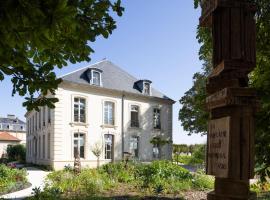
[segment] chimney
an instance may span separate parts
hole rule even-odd
[[[7,118],[12,119],[16,119],[15,115],[11,114],[9,114],[8,113]]]

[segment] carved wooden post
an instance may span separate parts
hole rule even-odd
[[[256,65],[255,30],[255,22],[254,17],[256,6],[245,0],[204,0],[202,3],[202,14],[199,25],[212,28],[213,44],[213,70],[211,74],[208,78],[207,89],[207,106],[210,112],[210,117],[207,144],[207,173],[215,176],[215,190],[207,195],[208,200],[245,200],[254,198],[249,191],[249,179],[253,178],[254,174],[254,114],[256,111],[257,100],[255,91],[248,87],[248,74]]]

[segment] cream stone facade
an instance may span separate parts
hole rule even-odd
[[[149,95],[127,89],[123,89],[121,85],[114,88],[108,78],[119,78],[121,76],[128,81],[122,84],[130,84],[135,79],[108,61],[103,61],[94,65],[90,66],[69,74],[63,77],[63,81],[56,92],[55,97],[59,99],[53,110],[46,107],[40,108],[40,111],[31,111],[26,114],[27,122],[27,162],[43,165],[49,165],[55,169],[61,169],[68,165],[73,166],[74,160],[74,155],[79,154],[82,167],[97,167],[97,159],[93,152],[95,148],[101,149],[100,163],[103,164],[122,160],[125,152],[131,153],[133,158],[143,162],[148,162],[157,159],[171,159],[172,153],[172,142],[162,146],[150,142],[155,136],[167,141],[172,141],[172,106],[174,101],[156,92],[151,88],[145,88]],[[82,74],[86,74],[90,70],[100,70],[99,74],[98,84],[91,84],[91,79],[84,82],[76,81],[76,76],[82,77]],[[150,81],[145,80],[150,85]],[[134,85],[138,84],[135,80]],[[116,77],[112,76],[114,72]],[[148,86],[146,83],[144,87]]]

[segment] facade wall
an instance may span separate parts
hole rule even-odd
[[[84,134],[85,138],[85,148],[84,158],[80,158],[82,166],[93,167],[97,166],[95,155],[91,152],[95,145],[99,146],[103,151],[100,160],[101,165],[112,161],[118,161],[122,159],[122,101],[123,97],[121,93],[90,89],[79,88],[71,85],[63,85],[56,91],[56,97],[60,100],[55,105],[55,109],[51,109],[51,123],[46,123],[44,127],[40,129],[35,130],[35,119],[30,126],[27,137],[27,161],[39,164],[50,165],[55,169],[60,169],[69,164],[73,167],[74,157],[74,134],[79,132]],[[124,143],[124,152],[130,152],[130,139],[135,136],[138,137],[139,145],[139,156],[137,159],[143,161],[149,161],[153,160],[153,146],[149,141],[155,136],[161,136],[172,141],[172,107],[171,103],[159,100],[152,100],[149,98],[140,98],[136,96],[125,95],[124,99],[123,110],[124,122],[123,120]],[[73,103],[75,97],[86,98],[86,123],[74,123]],[[104,115],[104,101],[110,101],[115,103],[115,126],[106,126],[103,121]],[[113,159],[105,159],[104,134],[113,135],[114,140]],[[131,105],[139,105],[139,128],[130,128],[130,121],[131,115],[130,113]],[[160,108],[161,112],[161,129],[156,131],[153,127],[153,108]],[[162,147],[161,158],[166,159],[171,159],[172,144],[167,144]],[[43,146],[42,137],[45,137],[45,157],[39,155],[39,149],[43,149],[42,144]],[[26,115],[28,124],[36,114],[34,110]],[[50,137],[50,145],[48,142],[48,134]],[[51,151],[48,158],[48,151]]]

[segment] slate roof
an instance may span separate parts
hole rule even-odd
[[[0,117],[0,123],[10,124],[14,125],[12,124],[25,125],[26,123],[21,120],[17,118],[14,119],[6,117]]]
[[[19,141],[17,142],[22,141],[16,137],[13,136],[6,132],[0,132],[0,141]]]
[[[92,68],[96,68],[101,70],[103,71],[101,75],[102,79],[102,87],[109,89],[117,90],[122,91],[138,94],[142,94],[141,92],[136,85],[136,82],[139,81],[139,80],[111,62],[112,61],[104,60],[102,61],[97,63],[83,68],[65,75],[61,77],[64,81],[67,81],[76,83],[89,85],[89,81],[87,75],[87,71]],[[173,100],[168,97],[152,87],[151,88],[151,96],[169,100]]]

